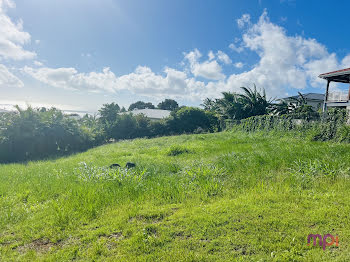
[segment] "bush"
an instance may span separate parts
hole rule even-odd
[[[112,124],[111,131],[111,137],[117,140],[122,139],[131,139],[136,137],[137,119],[130,114],[123,114],[121,115],[117,115],[117,117],[116,121]]]
[[[27,110],[20,110],[18,107],[18,112],[2,117],[1,131],[0,136],[0,162],[7,162],[24,161],[48,157],[54,155],[61,155],[85,150],[91,147],[95,144],[95,138],[94,134],[88,127],[84,127],[77,121],[67,116],[63,115],[61,111],[53,108],[49,110],[36,110],[29,107]]]
[[[192,107],[182,107],[182,108],[172,113],[172,117],[166,121],[167,128],[170,134],[192,133],[199,128],[201,128],[206,131],[214,131],[217,129],[217,125],[218,121],[214,114],[210,112],[207,112],[201,109]]]

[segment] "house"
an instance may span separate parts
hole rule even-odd
[[[169,117],[171,112],[170,110],[152,109],[133,109],[135,110],[121,113],[118,114],[123,114],[132,113],[133,115],[137,115],[142,114],[146,117],[150,119],[152,121],[158,121],[165,118]]]
[[[312,106],[313,110],[317,110],[323,107],[325,94],[315,93],[305,93],[307,94],[302,94],[306,102],[306,104]],[[294,96],[292,96],[280,99],[277,100],[279,101],[283,101],[289,104],[293,104],[297,106],[299,105],[298,99],[301,97],[298,95]]]
[[[350,68],[345,68],[347,69],[343,69],[331,72],[321,74],[319,77],[326,80],[327,82],[326,90],[325,95],[325,102],[323,108],[324,113],[326,111],[328,107],[341,107],[350,110],[350,89],[349,87],[348,92],[330,92],[329,88],[331,82],[342,83],[350,84]]]

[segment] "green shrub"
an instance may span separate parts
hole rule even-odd
[[[88,149],[96,144],[95,135],[89,127],[65,115],[60,111],[54,108],[47,110],[29,108],[25,110],[17,108],[19,112],[6,115],[2,118],[2,123],[0,127],[0,162],[8,162],[25,161],[72,153],[82,151]]]
[[[178,110],[173,112],[172,115],[166,122],[169,134],[193,133],[196,129],[201,128],[208,131],[216,131],[218,124],[218,120],[212,112],[207,112],[201,109],[192,107],[183,107]]]

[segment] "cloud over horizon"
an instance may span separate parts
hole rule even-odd
[[[270,21],[266,9],[255,24],[249,14],[244,14],[236,20],[238,27],[241,31],[241,37],[235,37],[235,41],[227,47],[231,55],[221,50],[203,50],[203,53],[207,52],[208,56],[204,56],[197,48],[183,53],[183,57],[179,57],[180,65],[177,69],[165,66],[162,72],[157,73],[147,66],[137,66],[135,70],[127,74],[118,76],[107,66],[100,72],[82,72],[78,69],[73,67],[52,68],[43,66],[41,62],[35,60],[38,55],[34,52],[27,50],[23,47],[31,41],[31,35],[23,30],[23,21],[14,23],[6,13],[7,8],[15,8],[13,0],[0,0],[0,63],[0,87],[25,87],[25,83],[6,67],[6,61],[11,60],[16,61],[20,60],[31,62],[25,66],[17,68],[30,77],[48,86],[74,91],[99,92],[117,93],[121,91],[128,91],[132,94],[155,98],[170,97],[199,102],[207,97],[219,97],[223,91],[239,92],[241,86],[251,86],[255,83],[258,88],[265,88],[267,93],[271,97],[282,96],[293,90],[300,90],[310,87],[322,89],[325,83],[317,77],[321,73],[350,66],[350,54],[339,60],[335,53],[329,53],[326,46],[313,39],[298,35],[290,36],[285,28]],[[252,53],[259,59],[253,64],[243,60],[242,55]],[[235,59],[232,50],[240,53],[240,59]]]
[[[128,90],[135,94],[140,94],[146,96],[161,96],[188,97],[196,93],[197,100],[207,97],[220,96],[220,92],[227,91],[239,92],[239,86],[251,86],[255,84],[259,87],[265,88],[269,96],[278,96],[285,95],[288,89],[302,90],[309,86],[322,89],[323,81],[317,77],[320,73],[333,70],[350,63],[350,56],[345,57],[342,61],[338,61],[336,55],[328,52],[326,47],[315,39],[305,38],[301,36],[289,36],[284,28],[271,22],[265,10],[256,24],[251,23],[250,16],[246,14],[237,20],[239,27],[244,28],[242,35],[237,41],[244,52],[253,52],[258,55],[259,61],[250,70],[240,73],[224,75],[222,66],[229,67],[232,63],[232,59],[225,53],[219,50],[215,53],[210,50],[207,60],[201,61],[203,57],[198,49],[183,54],[186,62],[181,70],[166,68],[162,74],[156,74],[150,68],[140,66],[132,73],[118,77],[106,67],[102,73],[93,72],[87,73],[79,73],[73,68],[59,68],[55,69],[45,68],[32,69],[28,67],[23,70],[36,79],[51,86],[76,89],[101,90],[113,92],[124,90]],[[232,65],[237,68],[242,68],[244,64],[239,60]]]

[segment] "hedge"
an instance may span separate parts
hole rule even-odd
[[[303,135],[308,135],[313,140],[319,140],[323,141],[330,140],[334,140],[342,142],[350,142],[350,127],[347,122],[349,117],[345,109],[334,109],[332,108],[325,114],[313,112],[311,113],[289,114],[278,116],[268,115],[254,116],[241,120],[239,124],[234,127],[236,129],[243,130],[248,132],[261,131],[263,130],[268,131],[291,131],[298,132]]]

